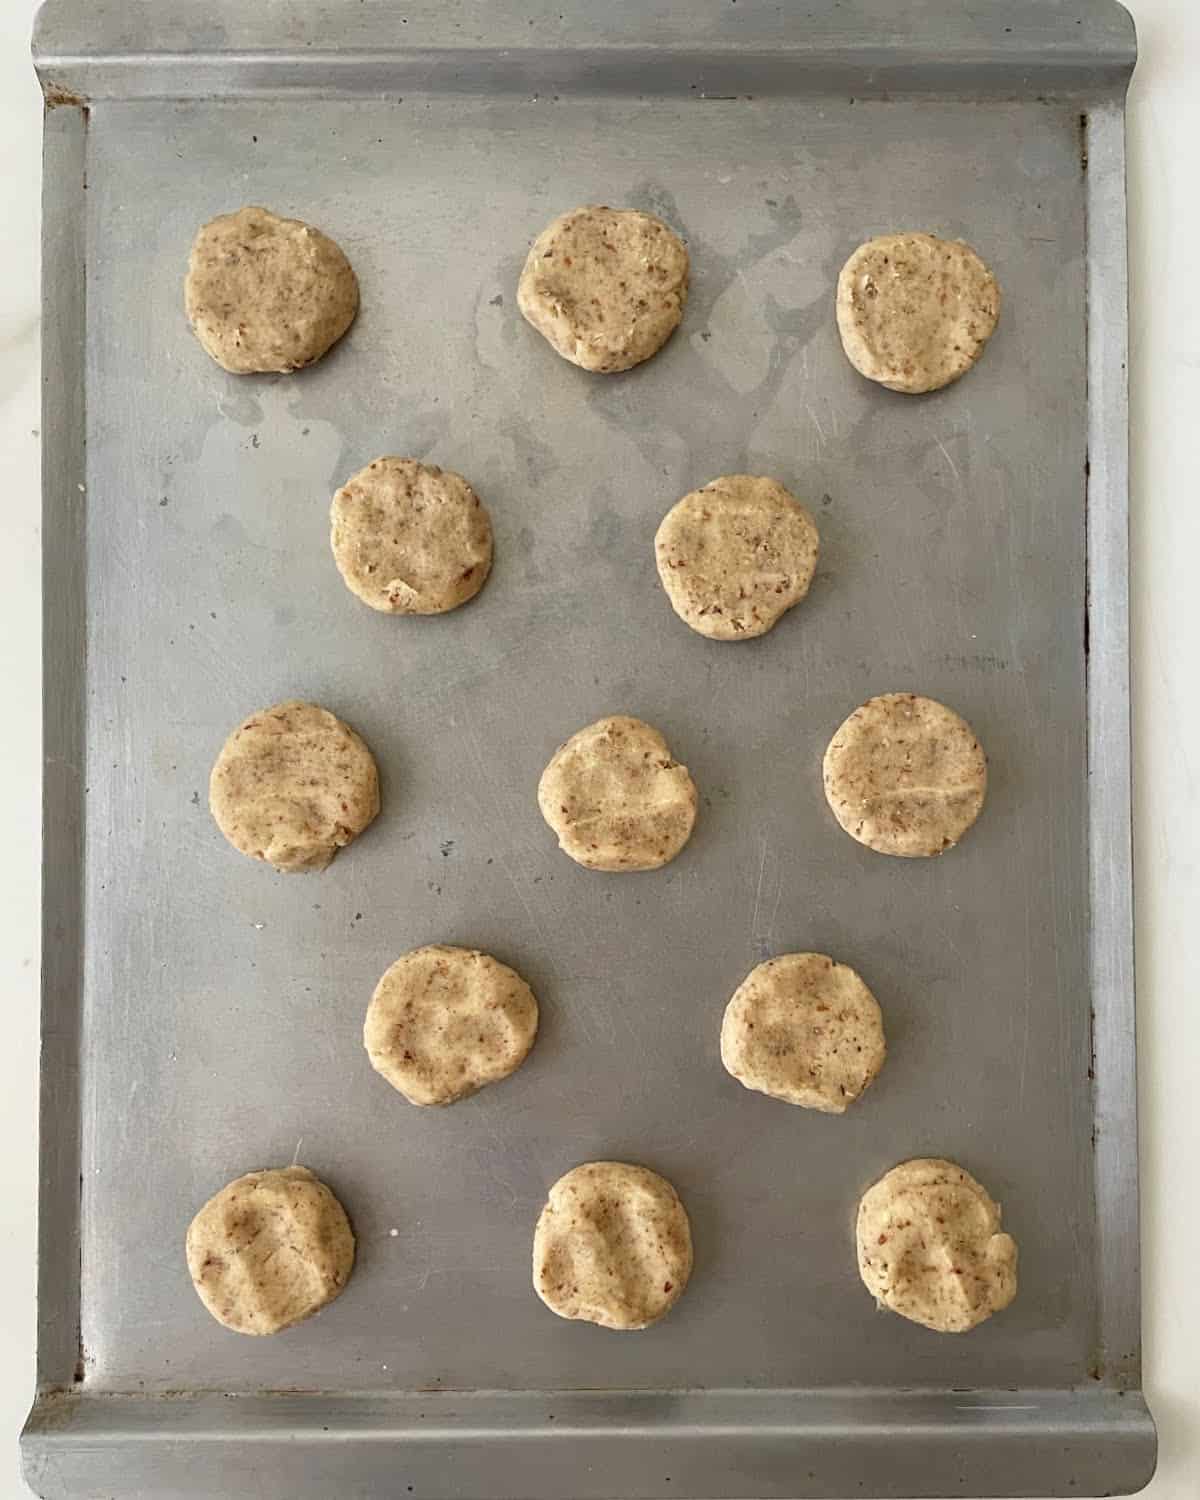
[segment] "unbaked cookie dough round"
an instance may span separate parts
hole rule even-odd
[[[645,212],[591,205],[577,208],[556,218],[535,238],[519,281],[517,299],[522,315],[564,358],[589,371],[609,373],[627,370],[655,355],[679,324],[688,293],[689,257],[683,242],[660,220]]]
[[[938,389],[960,378],[979,357],[998,320],[1001,291],[990,269],[969,245],[918,231],[881,235],[857,247],[839,274],[836,298],[837,322],[846,356],[861,374],[898,392],[919,393]]]
[[[720,1045],[722,1062],[729,1073],[746,1087],[798,1106],[840,1114],[869,1086],[882,1067],[886,1053],[880,1006],[856,972],[824,955],[806,952],[779,956],[756,966],[733,995],[724,1013]]]
[[[348,588],[372,608],[387,613],[428,615],[450,611],[476,596],[486,580],[492,564],[493,542],[489,514],[468,482],[457,473],[408,458],[381,457],[360,470],[335,493],[331,507],[331,545],[336,564]]]
[[[665,516],[654,540],[659,577],[676,614],[695,631],[714,640],[741,640],[762,635],[807,594],[818,556],[818,532],[811,514],[775,479],[747,475],[724,476],[683,497]]]
[[[860,1275],[878,1304],[937,1332],[965,1332],[1009,1305],[1017,1290],[1017,1246],[1010,1235],[1000,1232],[1001,1210],[981,1185],[960,1166],[943,1159],[914,1159],[896,1166],[866,1192],[860,1203],[857,1220],[857,1250]]]
[[[825,752],[823,773],[826,798],[840,826],[856,840],[881,853],[909,857],[935,856],[956,844],[980,814],[986,794],[987,766],[985,755],[970,726],[956,712],[933,700],[909,693],[890,693],[870,699],[844,720]]]
[[[372,1066],[409,1101],[418,1105],[448,1105],[512,1074],[531,1050],[538,1026],[538,1006],[530,987],[515,971],[484,952],[451,946],[431,945],[408,952],[389,967],[375,989],[365,1018],[363,1038]]]
[[[290,372],[317,361],[349,329],[360,303],[356,276],[341,248],[323,232],[299,220],[280,217],[264,208],[249,205],[232,214],[221,215],[201,227],[192,246],[185,283],[185,307],[190,324],[202,347],[220,366],[231,373]]]
[[[617,872],[655,869],[669,862],[683,849],[693,829],[697,807],[697,791],[686,767],[674,761],[662,733],[637,718],[618,715],[603,718],[576,733],[554,753],[539,782],[538,799],[543,817],[557,835],[560,848],[581,866],[595,870]]]
[[[355,1239],[345,1212],[331,1190],[302,1165],[251,1172],[227,1184],[198,1211],[186,1234],[186,1257],[193,1284],[204,1305],[216,1320],[236,1332],[252,1335],[271,1335],[306,1319],[335,1299],[344,1289],[354,1264]]]
[[[372,821],[381,807],[377,771],[371,752],[354,730],[320,706],[293,700],[254,713],[229,735],[210,776],[210,808],[219,828],[234,848],[287,874],[324,870],[340,848],[350,844]]]
[[[662,1319],[682,1295],[692,1269],[692,1245],[689,1218],[672,1184],[646,1167],[602,1160],[578,1166],[555,1182],[536,1225],[533,1250],[533,1283],[538,1296],[559,1317],[595,1323],[613,1330],[641,1330]]]

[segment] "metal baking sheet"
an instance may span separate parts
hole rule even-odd
[[[51,0],[34,39],[46,111],[46,904],[40,1389],[24,1438],[26,1475],[40,1495],[517,1497],[1075,1494],[1132,1490],[1150,1475],[1156,1443],[1140,1386],[1127,716],[1123,97],[1135,50],[1129,17],[1108,0],[810,4],[360,4]],[[227,377],[199,351],[181,313],[181,273],[198,223],[249,200],[315,221],[345,246],[362,280],[362,315],[328,359],[292,377]],[[564,363],[519,319],[513,292],[529,239],[552,214],[586,199],[653,209],[687,235],[695,278],[684,324],[658,358],[622,377],[592,377]],[[327,704],[361,730],[382,766],[384,814],[323,876],[283,879],[231,852],[206,811],[206,774],[227,730],[251,709],[295,694]],[[633,1339],[553,1319],[528,1285],[531,1228],[550,1181],[598,1155],[647,1162],[678,1185],[695,1227],[695,1279],[670,1319]],[[275,1340],[238,1339],[210,1320],[188,1286],[181,1235],[196,1206],[234,1174],[299,1157],[336,1188],[357,1228],[359,1260],[347,1293],[320,1318]],[[919,1153],[955,1157],[989,1185],[1021,1247],[1021,1292],[1010,1311],[960,1339],[877,1313],[858,1280],[850,1231],[859,1192],[894,1162]],[[398,953],[426,940],[481,945],[527,974],[543,1006],[538,1046],[514,1078],[446,1112],[410,1109],[367,1066],[359,1026],[373,982]],[[883,860],[844,837],[823,805],[819,760],[833,728],[866,696],[895,687],[927,692],[964,712],[989,750],[992,778],[986,814],[962,846],[936,862]],[[975,243],[1004,287],[1002,322],[977,370],[942,394],[907,400],[862,381],[842,357],[831,309],[837,267],[862,237],[897,226],[922,226]],[[777,474],[816,511],[823,555],[810,599],[761,641],[717,646],[677,622],[655,578],[651,541],[659,516],[684,491],[731,470]],[[382,619],[347,594],[327,553],[327,500],[343,477],[384,451],[455,466],[484,494],[496,527],[496,573],[475,603],[440,620]],[[832,952],[860,969],[885,1008],[890,1060],[868,1096],[844,1119],[816,1116],[746,1093],[720,1069],[716,1041],[724,1001],[754,962],[799,947]],[[558,854],[534,801],[540,768],[566,734],[613,710],[659,724],[702,791],[696,836],[662,873],[606,878]]]

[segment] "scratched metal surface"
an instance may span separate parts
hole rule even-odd
[[[1059,104],[536,99],[479,95],[448,100],[94,104],[88,145],[87,538],[88,755],[81,1325],[87,1386],[93,1390],[927,1386],[1070,1386],[1085,1378],[1094,1341],[1084,670],[1085,372],[1083,189],[1078,107]],[[200,352],[181,315],[181,271],[197,224],[247,200],[315,221],[343,244],[362,278],[362,314],[348,338],[318,367],[285,379],[227,377]],[[567,366],[518,317],[513,291],[529,239],[553,213],[584,199],[655,210],[687,236],[695,278],[684,324],[660,357],[628,376],[600,379]],[[363,732],[383,772],[383,815],[323,876],[283,879],[233,853],[207,814],[206,774],[227,730],[251,709],[295,694],[327,704]],[[933,1152],[961,1160],[991,1188],[1022,1248],[1022,1290],[1013,1308],[966,1339],[943,1339],[875,1311],[856,1274],[850,1225],[860,1189],[900,1158]],[[197,1205],[234,1174],[298,1153],[344,1200],[358,1233],[358,1265],[346,1294],[319,1319],[279,1340],[239,1340],[212,1323],[188,1286],[181,1235]],[[695,1278],[675,1314],[635,1340],[557,1321],[529,1288],[530,1233],[547,1186],[570,1165],[600,1155],[650,1163],[678,1185],[695,1227]],[[411,1109],[368,1068],[359,1032],[371,986],[394,956],[428,940],[481,945],[519,968],[540,996],[543,1030],[515,1078],[445,1113]],[[941,395],[907,401],[860,380],[842,356],[831,311],[836,269],[860,238],[902,224],[970,238],[996,270],[1006,298],[999,329],[976,371]],[[896,862],[869,853],[838,831],[820,793],[820,754],[841,717],[873,692],[924,691],[960,709],[988,749],[992,780],[984,817],[959,849],[934,862]],[[477,602],[441,620],[381,619],[344,590],[327,551],[328,496],[345,475],[387,451],[457,467],[480,489],[496,524],[497,568]],[[655,578],[651,537],[676,497],[721,472],[776,474],[813,507],[822,559],[809,600],[760,642],[713,645],[675,619]],[[801,948],[827,950],[860,970],[884,1006],[891,1055],[880,1080],[845,1119],[822,1118],[746,1093],[721,1070],[716,1038],[727,995],[764,955]],[[567,733],[613,710],[659,724],[702,793],[696,836],[674,865],[639,877],[589,874],[558,853],[534,801],[539,770]]]

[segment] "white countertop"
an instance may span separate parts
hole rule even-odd
[[[1193,258],[1200,240],[1200,0],[1130,0],[1142,48],[1129,108],[1135,792],[1145,1383],[1160,1435],[1160,1470],[1147,1493],[1155,1500],[1196,1500],[1200,1493],[1200,1277],[1194,1265],[1200,1233],[1200,692],[1200,608],[1193,594],[1200,557],[1200,464],[1195,455],[1200,424],[1200,296]],[[0,1424],[0,1500],[28,1495],[18,1476],[15,1439],[33,1391],[40,814],[40,558],[38,264],[41,102],[27,54],[33,0],[0,0],[0,139],[6,143],[5,200],[0,231],[0,678],[7,701],[0,737],[0,788],[7,788],[9,857],[0,865],[0,990],[7,1018],[0,1062],[0,1201]]]

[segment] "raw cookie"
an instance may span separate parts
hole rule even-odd
[[[372,821],[381,807],[375,761],[361,738],[335,715],[313,704],[292,700],[254,713],[233,731],[219,754],[210,777],[210,808],[221,832],[240,851],[285,873],[319,871],[326,867],[339,849],[352,842]]]
[[[891,693],[872,698],[848,717],[834,735],[824,755],[824,788],[829,805],[842,828],[859,842],[881,853],[910,857],[938,855],[958,842],[980,814],[987,789],[987,758],[969,725],[956,712],[933,700],[908,693]]]
[[[317,361],[348,329],[359,307],[359,290],[355,273],[338,245],[319,230],[299,220],[279,217],[263,207],[250,206],[212,220],[199,230],[191,250],[185,284],[185,303],[188,319],[204,350],[223,368],[231,373],[289,372]]]
[[[880,1006],[855,971],[822,954],[804,952],[779,956],[756,966],[736,991],[726,1007],[721,1030],[721,1057],[725,1068],[746,1087],[803,1107],[839,1114],[868,1087],[882,1067],[886,1053]]]
[[[836,298],[837,323],[847,358],[862,375],[905,394],[935,390],[960,378],[979,357],[998,320],[1000,290],[989,268],[968,244],[918,232],[882,235],[863,244],[850,256],[839,275]]]
[[[532,1046],[538,1026],[538,1005],[530,988],[517,973],[485,952],[432,944],[407,953],[389,967],[375,989],[365,1018],[363,1038],[371,1063],[409,1101],[418,1105],[448,1105],[510,1075],[520,1066]]]
[[[472,488],[459,474],[407,458],[382,457],[358,472],[334,495],[331,507],[331,548],[340,573],[348,588],[372,608],[389,613],[429,615],[449,611],[468,601],[481,589],[491,569],[493,544],[490,517]]]
[[[942,1159],[916,1159],[897,1165],[867,1191],[860,1203],[857,1220],[857,1251],[861,1278],[879,1304],[935,1331],[963,1333],[1009,1305],[1016,1293],[1017,1246],[1011,1236],[1000,1232],[1001,1212],[983,1187],[961,1167]]]
[[[561,849],[585,868],[606,871],[650,870],[666,864],[681,851],[691,834],[696,815],[697,792],[686,767],[674,761],[661,733],[637,718],[619,715],[606,717],[577,732],[557,750],[539,780],[538,799],[542,815],[558,837]]]
[[[648,213],[592,205],[577,208],[553,220],[533,242],[519,280],[517,302],[524,317],[564,358],[589,371],[610,373],[627,370],[656,354],[679,324],[688,293],[689,257],[683,242],[661,221]]]
[[[642,1166],[603,1161],[584,1164],[563,1175],[553,1186],[536,1225],[533,1250],[533,1283],[538,1296],[559,1317],[589,1321],[614,1330],[641,1330],[663,1318],[683,1293],[692,1270],[692,1243],[688,1216],[671,1183]]]
[[[696,632],[715,640],[747,639],[767,633],[782,615],[806,595],[818,560],[818,533],[811,514],[774,479],[745,475],[724,476],[683,497],[665,516],[655,538],[658,573],[676,614]]]
[[[308,1318],[336,1298],[344,1288],[354,1263],[355,1239],[345,1212],[333,1193],[305,1167],[295,1166],[251,1172],[232,1181],[205,1204],[190,1223],[186,1238],[187,1265],[196,1291],[212,1316],[231,1330],[250,1335],[270,1335]]]

